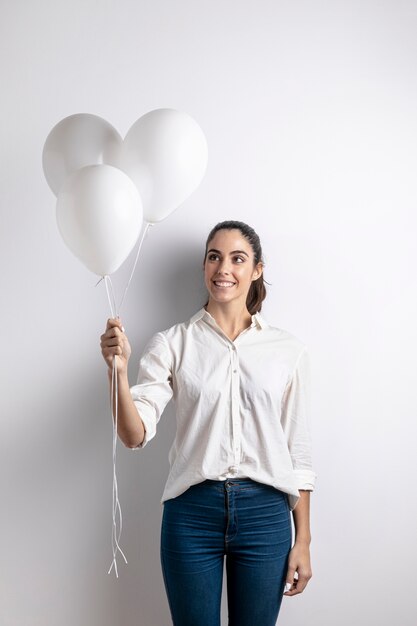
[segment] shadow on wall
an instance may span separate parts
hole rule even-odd
[[[204,281],[203,261],[204,249],[200,246],[191,247],[187,247],[178,254],[178,249],[165,249],[163,259],[158,268],[156,282],[154,273],[150,271],[143,272],[138,280],[140,284],[138,288],[133,287],[131,297],[128,305],[134,310],[139,307],[143,308],[143,294],[146,293],[146,304],[143,313],[144,317],[149,320],[146,333],[149,337],[155,332],[164,330],[177,323],[186,321],[207,302],[207,291]],[[131,328],[132,338],[137,332],[138,328]],[[147,259],[147,267],[152,265],[151,259]]]
[[[118,586],[107,573],[111,560],[112,423],[107,382],[96,333],[86,329],[87,343],[83,344],[82,353],[65,343],[63,350],[68,351],[69,359],[45,375],[45,381],[31,398],[30,420],[35,426],[23,442],[9,442],[16,448],[15,461],[10,469],[10,498],[16,520],[15,527],[16,537],[26,537],[22,556],[35,563],[44,557],[44,568],[61,566],[64,578],[74,586],[74,593],[81,594],[80,570],[86,573],[88,580],[83,579],[84,593],[102,598],[108,611],[118,604],[121,623],[132,623],[131,607],[136,605],[140,588],[141,615],[146,623],[163,623],[167,620],[168,610],[158,556],[161,513],[160,500],[169,469],[168,452],[175,435],[175,412],[172,404],[166,408],[157,428],[157,435],[144,450],[131,452],[118,440],[117,473],[120,501],[123,513],[123,527],[121,545],[128,559],[127,566],[118,558],[118,565],[124,584]],[[137,359],[147,339],[155,332],[187,320],[206,302],[207,294],[204,282],[202,246],[186,242],[181,249],[164,247],[163,253],[159,252],[157,270],[152,272],[153,263],[148,260],[132,285],[125,312],[130,319],[128,336],[134,352],[129,381],[134,384],[137,374]],[[37,535],[36,545],[31,547],[31,535]]]
[[[168,453],[174,439],[176,426],[174,406],[170,403],[166,408],[157,426],[157,433],[145,448],[134,452],[120,447],[119,461],[121,490],[127,489],[125,502],[121,503],[126,518],[125,545],[129,552],[129,572],[119,590],[119,616],[121,623],[130,624],[132,619],[131,607],[136,605],[138,600],[138,587],[142,590],[140,604],[143,623],[168,623],[169,609],[163,586],[163,582],[159,559],[159,544],[162,509],[160,502],[169,470]],[[142,345],[135,355],[129,375],[130,384],[134,384],[137,376],[137,366],[136,357],[139,358],[147,339],[155,332],[166,329],[177,323],[186,321],[206,303],[207,291],[204,284],[203,261],[204,248],[187,242],[182,249],[177,246],[164,247],[163,252],[158,258],[157,272],[147,271],[138,279],[141,294],[147,294],[144,316],[147,321],[144,329],[133,321],[129,338],[133,347],[136,334],[139,340],[134,346]],[[138,296],[136,306],[134,293],[130,302],[130,314],[144,298],[136,291]],[[146,267],[152,268],[153,262],[147,258]]]
[[[31,431],[29,440],[8,443],[18,446],[18,453],[26,457],[26,463],[16,464],[13,477],[17,484],[21,484],[25,491],[45,491],[46,498],[57,489],[62,489],[64,477],[70,467],[72,476],[80,469],[93,464],[99,460],[106,463],[111,443],[111,420],[108,388],[100,351],[98,347],[96,352],[78,360],[76,369],[70,372],[57,369],[46,376],[44,388],[39,388],[37,396],[31,398],[31,421],[38,426]],[[134,352],[129,375],[130,384],[135,384],[137,373],[137,360],[146,342],[154,332],[165,329],[176,323],[188,320],[206,301],[207,292],[204,283],[201,246],[192,250],[164,252],[165,262],[158,267],[158,282],[151,271],[140,277],[140,305],[135,302],[135,288],[132,284],[132,292],[126,307],[135,319],[139,306],[143,308],[143,293],[147,294],[146,304],[140,324],[132,321],[128,335]],[[135,335],[140,336],[140,341],[135,341]],[[95,336],[91,342],[97,344]],[[31,469],[28,475],[28,461]],[[167,262],[174,257],[174,262]]]

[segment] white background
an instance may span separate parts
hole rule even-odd
[[[118,442],[117,470],[124,526],[121,541],[129,565],[119,558],[120,578],[106,574],[111,562],[112,428],[105,366],[98,343],[110,313],[104,286],[66,249],[55,222],[55,199],[44,178],[40,156],[47,134],[59,120],[74,113],[92,113],[107,119],[124,136],[135,120],[150,110],[167,106],[190,113],[204,129],[209,147],[209,167],[200,188],[170,216],[149,231],[121,316],[133,348],[129,377],[133,385],[142,348],[152,333],[189,318],[205,303],[202,267],[205,239],[215,222],[235,218],[253,225],[263,243],[269,292],[261,312],[270,323],[288,330],[309,345],[312,362],[312,421],[317,487],[311,499],[313,577],[303,594],[283,600],[279,623],[283,626],[386,626],[416,623],[415,562],[416,318],[417,37],[417,4],[412,1],[148,0],[44,0],[1,3],[0,61],[1,77],[1,373],[1,575],[0,622],[6,626],[169,626],[170,620],[159,560],[160,500],[168,471],[167,455],[175,429],[173,406],[166,408],[155,439],[142,451],[133,453]],[[113,279],[119,299],[133,260],[132,255]],[[225,587],[221,615],[227,624]]]

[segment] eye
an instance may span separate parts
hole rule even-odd
[[[240,256],[235,256],[234,258],[236,259],[240,259],[241,262],[243,262],[246,260],[242,257]]]
[[[215,257],[219,257],[218,256],[216,253],[212,253],[208,255],[208,259],[210,260],[214,260]]]

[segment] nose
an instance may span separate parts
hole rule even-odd
[[[228,267],[229,260],[227,259],[223,259],[223,261],[221,261],[218,267],[218,272],[219,274],[223,274],[225,275],[230,273],[229,270],[229,265]]]

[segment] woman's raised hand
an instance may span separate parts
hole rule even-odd
[[[121,373],[127,373],[127,366],[131,353],[131,348],[120,319],[116,318],[109,318],[107,322],[105,333],[100,338],[100,342],[102,354],[105,361],[108,366],[109,370],[112,370],[113,364],[113,357],[116,356],[116,361],[117,371]]]

